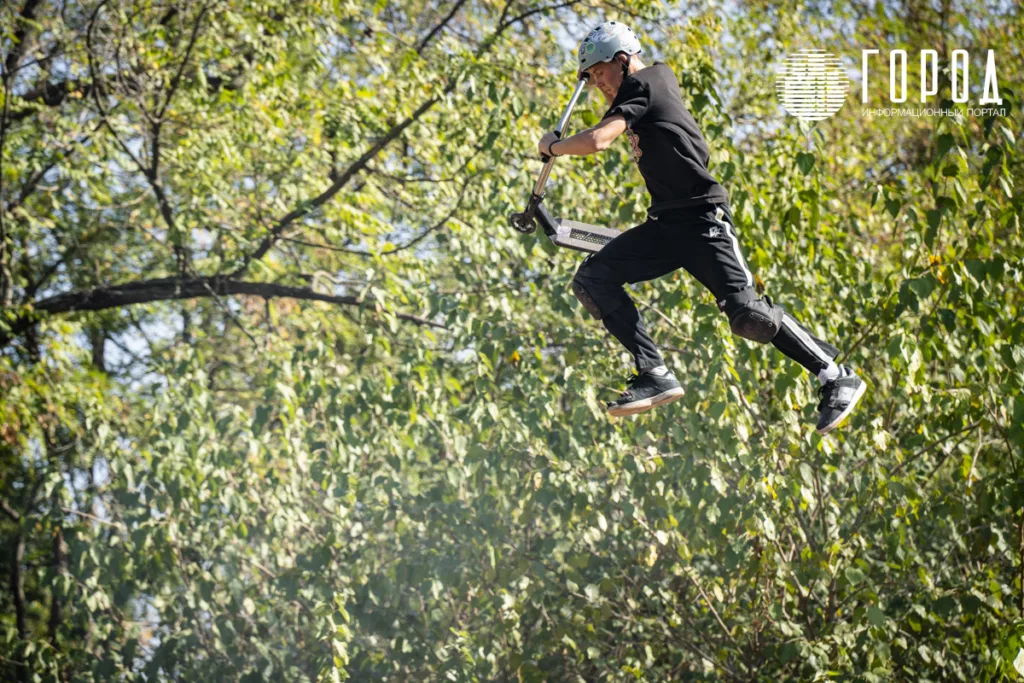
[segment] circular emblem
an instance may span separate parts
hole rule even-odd
[[[806,121],[817,121],[831,117],[841,109],[845,102],[849,89],[849,78],[837,57],[820,49],[804,49],[788,55],[781,69],[777,72],[775,82],[778,100],[789,114]]]

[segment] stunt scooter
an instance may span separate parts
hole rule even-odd
[[[545,233],[555,245],[590,253],[598,252],[606,244],[621,233],[616,230],[560,218],[554,219],[541,203],[544,196],[543,192],[554,162],[554,157],[542,153],[541,158],[545,163],[524,211],[515,213],[510,216],[510,223],[515,230],[525,234],[534,233],[538,222]],[[569,102],[554,131],[555,135],[560,138],[579,97],[587,81],[587,76],[579,80]]]

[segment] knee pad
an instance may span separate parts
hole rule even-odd
[[[586,309],[595,319],[600,320],[604,317],[629,301],[628,297],[620,284],[618,284],[612,271],[602,263],[593,261],[590,255],[580,265],[571,283],[573,293]]]
[[[595,319],[599,320],[603,317],[601,309],[596,302],[587,291],[585,287],[580,280],[577,274],[571,283],[573,293],[577,299],[581,302],[584,307]]]
[[[780,306],[774,305],[769,297],[756,298],[754,290],[749,288],[719,301],[719,308],[728,315],[731,330],[735,335],[760,343],[766,343],[771,341],[781,329],[783,310]]]

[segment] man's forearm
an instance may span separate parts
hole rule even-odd
[[[557,141],[552,145],[553,151],[556,155],[573,155],[582,156],[592,154],[602,150],[593,129],[588,129],[569,137]]]

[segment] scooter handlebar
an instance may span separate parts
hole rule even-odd
[[[523,233],[533,232],[536,228],[535,221],[538,207],[543,197],[543,190],[553,165],[554,158],[550,155],[542,153],[541,158],[544,164],[525,211],[512,214],[509,218],[512,227]],[[560,139],[579,96],[590,75],[581,75],[576,85],[573,93],[554,131],[555,135]],[[546,232],[552,229],[553,222],[549,215],[545,214],[542,222]]]

